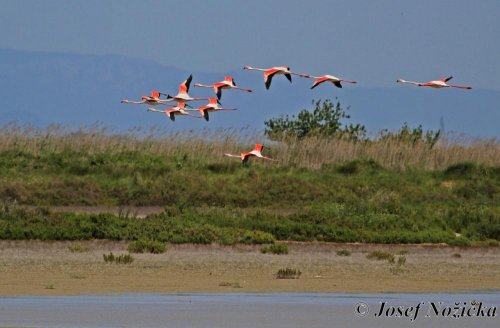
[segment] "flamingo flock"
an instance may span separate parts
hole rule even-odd
[[[237,87],[233,77],[226,75],[222,81],[209,84],[194,83],[194,86],[198,88],[212,88],[217,98],[211,97],[206,98],[198,97],[191,97],[189,94],[190,86],[193,79],[192,74],[179,85],[178,93],[174,96],[154,90],[149,96],[145,95],[138,101],[132,101],[125,99],[120,102],[124,104],[145,104],[151,106],[168,105],[172,106],[161,110],[149,107],[146,112],[155,112],[165,114],[171,121],[175,121],[176,116],[184,116],[196,118],[203,118],[209,122],[209,113],[220,111],[233,111],[238,108],[231,108],[221,107],[220,99],[222,98],[222,91],[232,89],[250,93],[253,89]],[[258,68],[250,66],[244,66],[243,70],[251,70],[263,72],[265,89],[269,90],[274,76],[283,75],[292,83],[292,75],[314,80],[310,88],[313,89],[322,84],[330,83],[339,88],[343,88],[342,83],[356,84],[358,81],[348,80],[331,75],[314,76],[309,74],[299,73],[291,71],[289,66],[279,66],[268,68]],[[470,90],[470,86],[453,85],[447,83],[453,76],[448,77],[423,83],[398,79],[396,83],[405,83],[418,86],[429,87],[438,89],[443,88],[454,88]],[[256,144],[253,150],[241,153],[240,155],[224,154],[227,157],[235,157],[240,158],[243,164],[247,164],[249,159],[253,157],[271,161],[276,161],[273,159],[262,155],[263,144]],[[201,100],[209,100],[208,104],[194,108],[189,105],[188,102]],[[200,115],[191,114],[190,112],[198,112]],[[165,99],[160,97],[165,95]]]

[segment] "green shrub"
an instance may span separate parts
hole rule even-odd
[[[108,254],[103,254],[103,258],[105,263],[110,263],[125,264],[129,264],[133,262],[134,260],[134,258],[129,254],[123,254],[116,256],[111,252]]]
[[[293,268],[288,268],[288,267],[284,269],[279,269],[277,273],[276,274],[276,278],[279,279],[299,279],[301,275],[301,271],[297,269]]]
[[[154,240],[150,240],[140,239],[141,240],[134,241],[128,244],[128,251],[131,253],[144,253],[146,252],[155,254],[164,253],[166,249],[166,247],[165,243],[158,241]]]
[[[261,253],[265,254],[267,253],[278,254],[276,255],[288,254],[288,246],[284,244],[272,244],[274,245],[264,246],[260,248]]]

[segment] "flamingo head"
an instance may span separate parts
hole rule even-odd
[[[244,66],[243,69],[248,70],[253,68],[250,66]]]

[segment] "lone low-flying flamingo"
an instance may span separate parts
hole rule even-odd
[[[172,107],[161,110],[159,110],[152,108],[148,108],[147,112],[155,112],[164,113],[170,120],[175,121],[175,116],[178,115],[185,115],[197,118],[201,118],[201,116],[192,115],[185,110],[186,103],[179,102],[177,106]]]
[[[192,76],[191,74],[188,78],[179,85],[179,90],[177,95],[175,96],[170,96],[169,94],[161,93],[160,94],[167,96],[167,99],[161,101],[166,102],[174,102],[183,103],[194,100],[208,100],[208,98],[194,98],[190,96],[189,97],[188,91],[189,93],[190,84],[192,80]]]
[[[145,95],[141,97],[141,101],[136,101],[122,100],[121,103],[130,104],[145,104],[153,106],[163,104],[167,101],[160,99],[160,92],[153,90],[150,96]]]
[[[310,75],[297,73],[290,71],[290,68],[286,66],[277,67],[273,67],[268,69],[256,68],[249,66],[244,66],[243,69],[248,70],[253,70],[260,71],[264,72],[264,80],[266,88],[267,89],[269,89],[270,85],[271,85],[272,79],[275,75],[280,74],[285,75],[286,78],[292,83],[292,79],[291,74],[303,77],[311,77],[309,76]]]
[[[453,78],[450,75],[449,77],[423,83],[418,82],[408,81],[401,79],[399,79],[395,82],[402,83],[407,83],[419,86],[423,86],[435,88],[445,88],[450,87],[454,88],[467,89],[472,89],[472,87],[468,86],[462,86],[447,84],[446,82]]]
[[[336,87],[341,88],[342,88],[342,86],[341,82],[352,83],[357,83],[357,81],[347,80],[336,77],[332,75],[324,75],[319,77],[312,76],[308,76],[311,78],[315,79],[315,80],[310,89],[313,89],[320,84],[324,83],[325,82],[329,82],[333,83]]]
[[[209,121],[209,112],[214,112],[222,110],[237,110],[237,108],[227,108],[219,107],[220,102],[215,98],[209,98],[209,102],[207,105],[201,106],[197,108],[191,109],[187,109],[185,110],[194,111],[199,111],[201,115],[205,118],[206,121]]]
[[[261,158],[266,160],[275,161],[274,159],[267,157],[262,155],[261,152],[264,148],[262,144],[255,144],[254,149],[251,151],[247,152],[243,152],[239,155],[234,155],[226,153],[225,152],[224,156],[231,157],[236,157],[241,159],[243,164],[247,163],[250,157],[256,157]]]
[[[196,87],[213,88],[215,93],[216,93],[218,99],[220,100],[222,95],[222,89],[235,89],[248,92],[252,92],[252,90],[250,89],[241,88],[237,87],[235,82],[233,78],[230,76],[225,76],[223,81],[215,83],[212,85],[206,85],[198,83],[193,85]]]

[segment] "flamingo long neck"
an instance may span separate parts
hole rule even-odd
[[[193,85],[196,87],[212,88],[213,86],[214,85],[209,85],[201,84],[198,83]]]
[[[244,69],[251,70],[261,71],[263,72],[267,71],[267,69],[257,68],[249,66],[245,66]]]
[[[120,102],[127,104],[143,104],[142,100],[141,102],[133,101],[131,101],[127,100],[123,100]]]
[[[422,83],[411,81],[403,80],[398,81],[401,83],[407,83],[419,86],[423,84]]]

